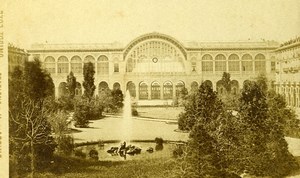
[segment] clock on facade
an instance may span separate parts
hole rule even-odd
[[[159,60],[155,57],[151,60],[155,63],[159,62],[157,61]]]

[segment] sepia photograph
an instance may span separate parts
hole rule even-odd
[[[0,0],[0,69],[0,136],[0,163],[7,166],[0,171],[3,176],[13,178],[50,178],[54,177],[73,178],[260,178],[300,178],[300,0],[294,0],[130,0],[63,0],[59,1],[45,0]]]

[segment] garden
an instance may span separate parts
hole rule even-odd
[[[196,177],[238,177],[243,174],[259,177],[278,177],[299,175],[299,140],[300,126],[294,111],[287,107],[283,97],[268,87],[266,78],[262,75],[251,81],[245,82],[240,93],[231,93],[231,85],[230,74],[224,73],[222,78],[223,86],[226,91],[223,96],[213,90],[209,83],[202,83],[199,88],[183,98],[181,106],[165,107],[132,107],[130,97],[119,89],[109,90],[104,90],[99,96],[95,96],[94,76],[95,72],[92,63],[86,63],[83,70],[84,80],[83,84],[84,94],[80,97],[75,97],[76,78],[72,72],[66,77],[67,84],[66,94],[58,99],[54,98],[54,86],[50,75],[41,68],[39,60],[25,63],[24,71],[17,67],[9,79],[9,101],[10,177]]]

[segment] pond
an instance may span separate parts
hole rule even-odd
[[[130,144],[141,149],[141,151],[139,154],[129,155],[131,154],[126,154],[126,156],[121,156],[121,155],[117,153],[115,154],[111,154],[106,151],[109,150],[113,147],[117,147],[120,148],[121,143],[105,143],[102,145],[97,144],[77,147],[75,150],[80,150],[84,153],[86,154],[86,158],[90,160],[89,152],[92,150],[96,150],[98,153],[98,160],[105,161],[115,161],[130,160],[147,159],[164,158],[168,157],[169,158],[173,156],[173,151],[177,146],[179,144],[173,143],[165,143],[164,142],[163,147],[157,147],[155,142],[132,142]],[[147,151],[150,147],[153,148],[153,152],[149,152]]]

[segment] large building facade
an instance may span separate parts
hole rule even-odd
[[[277,57],[276,72],[276,92],[281,94],[286,97],[285,98],[288,105],[292,107],[299,108],[300,106],[300,37],[297,38],[289,41],[282,44],[281,44],[279,48],[275,50],[275,53]]]
[[[265,42],[217,42],[203,43],[195,42],[183,43],[167,35],[158,33],[150,33],[138,37],[125,46],[118,43],[104,44],[85,44],[79,45],[65,44],[39,44],[33,45],[29,52],[32,58],[38,58],[42,61],[44,68],[50,72],[55,84],[55,93],[58,98],[65,90],[67,75],[72,71],[77,79],[77,86],[76,95],[82,95],[83,69],[84,62],[92,62],[95,67],[95,75],[96,95],[107,88],[114,89],[119,88],[123,91],[129,90],[132,97],[138,104],[143,105],[165,103],[171,104],[178,94],[180,90],[184,87],[190,91],[198,87],[204,81],[208,82],[221,94],[224,90],[220,82],[223,72],[227,72],[231,74],[232,85],[232,92],[237,93],[242,86],[244,81],[255,77],[260,73],[266,74],[269,79],[275,81],[275,73],[276,59],[274,51],[280,46],[275,42],[263,41]]]
[[[13,72],[16,66],[21,67],[21,69],[24,68],[25,62],[28,61],[29,55],[26,50],[22,49],[17,47],[12,44],[8,44],[8,65],[9,63],[8,69],[9,73]]]

